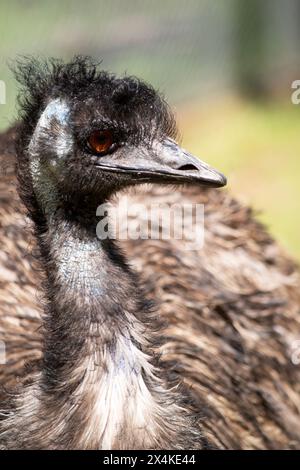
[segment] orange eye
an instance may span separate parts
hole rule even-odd
[[[94,130],[90,135],[88,139],[88,143],[92,151],[99,154],[108,152],[112,146],[114,142],[113,139],[113,135],[111,131],[109,130]]]

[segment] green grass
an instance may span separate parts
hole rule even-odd
[[[289,104],[274,103],[268,104],[233,101],[213,103],[204,108],[196,105],[178,111],[185,146],[223,171],[228,177],[228,188],[246,202],[252,205],[260,212],[259,217],[288,250],[300,259],[300,243],[299,238],[300,224],[300,107]]]

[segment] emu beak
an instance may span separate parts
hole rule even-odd
[[[192,183],[210,187],[221,187],[226,185],[226,179],[224,175],[184,150],[180,147],[172,139],[168,138],[161,142],[155,142],[150,150],[145,150],[137,149],[130,152],[130,158],[122,157],[117,160],[108,156],[102,157],[100,161],[96,163],[97,167],[110,172],[124,173],[131,176],[131,180],[135,183],[144,182],[171,183]]]

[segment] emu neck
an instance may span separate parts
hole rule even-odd
[[[64,425],[64,435],[73,436],[72,447],[105,448],[117,448],[127,440],[126,446],[141,446],[140,438],[152,445],[151,432],[155,435],[154,429],[155,423],[151,416],[158,405],[150,393],[149,384],[155,381],[153,369],[144,350],[147,349],[146,327],[141,320],[143,306],[142,297],[132,274],[112,244],[103,242],[97,239],[94,231],[63,220],[50,224],[47,233],[41,237],[41,251],[45,261],[48,280],[48,291],[49,307],[45,323],[45,343],[42,388],[45,395],[59,414],[64,410],[69,414]],[[141,430],[147,424],[148,430],[144,437]],[[70,414],[70,399],[72,404]]]

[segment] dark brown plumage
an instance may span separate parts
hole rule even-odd
[[[251,210],[242,206],[226,192],[197,186],[177,187],[175,191],[155,186],[117,194],[113,202],[128,197],[131,204],[141,202],[148,204],[161,201],[173,203],[196,202],[205,204],[205,244],[203,250],[187,251],[179,240],[128,240],[118,242],[143,285],[143,299],[135,294],[129,277],[124,276],[125,289],[119,292],[123,279],[117,271],[107,273],[111,278],[111,297],[128,304],[130,337],[136,336],[124,357],[130,362],[128,351],[137,354],[134,348],[155,357],[147,362],[136,392],[134,380],[130,374],[121,376],[122,384],[128,379],[129,386],[125,400],[129,410],[117,436],[109,429],[115,405],[108,394],[105,411],[101,402],[98,409],[94,399],[99,387],[109,387],[109,370],[118,375],[123,352],[111,349],[117,340],[118,322],[127,328],[117,313],[113,319],[103,316],[97,346],[101,351],[108,347],[105,356],[101,353],[95,367],[101,374],[91,372],[88,383],[84,378],[87,369],[78,377],[81,362],[75,367],[76,350],[86,351],[85,346],[72,341],[81,337],[60,313],[51,313],[51,304],[43,299],[41,283],[50,264],[46,265],[34,240],[32,226],[17,196],[14,170],[15,154],[13,142],[16,129],[1,136],[1,168],[5,169],[0,182],[1,245],[0,294],[1,298],[0,339],[6,343],[7,363],[1,366],[2,395],[6,417],[0,426],[0,444],[5,448],[96,448],[109,446],[115,448],[298,448],[300,443],[300,368],[292,362],[293,346],[300,337],[299,302],[299,274],[295,265],[254,219]],[[40,406],[28,402],[36,395],[22,396],[24,388],[40,381],[38,373],[46,367],[49,372],[35,390]],[[110,408],[102,437],[95,436],[95,422],[91,423],[89,417],[106,412]],[[46,341],[49,330],[57,342],[57,350],[69,356],[62,359]],[[137,418],[142,424],[147,416],[148,429],[136,434]],[[15,403],[27,409],[25,415],[14,407],[14,393],[22,393]],[[158,320],[145,299],[152,299],[157,303]],[[131,324],[131,309],[139,304],[141,309]],[[158,380],[151,378],[151,367],[157,367]],[[40,328],[46,302],[46,323]],[[124,257],[111,253],[122,266]],[[182,383],[181,388],[168,389],[170,384]],[[165,329],[155,333],[161,319]],[[135,414],[130,412],[131,401],[136,405]],[[54,318],[61,329],[49,324]],[[48,356],[42,360],[42,348]],[[112,301],[106,296],[105,307]],[[37,423],[43,421],[43,432]],[[82,322],[82,337],[86,325]],[[64,431],[59,433],[58,422]],[[55,375],[61,368],[61,376]],[[121,389],[119,399],[123,399]]]

